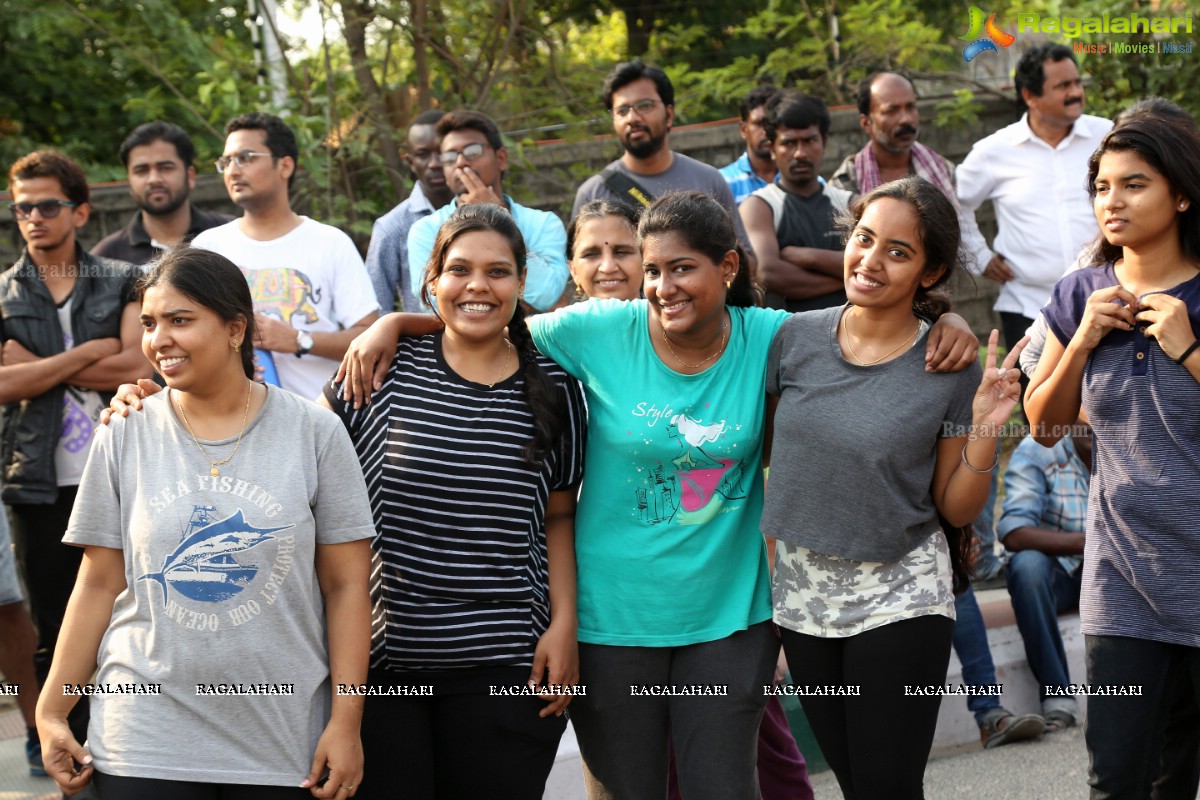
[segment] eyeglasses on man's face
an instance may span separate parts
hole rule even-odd
[[[238,168],[245,168],[255,159],[259,157],[272,157],[271,153],[258,152],[247,150],[243,150],[228,156],[221,156],[214,163],[217,172],[223,174],[231,164],[235,164]]]
[[[613,115],[620,119],[623,119],[629,116],[631,112],[635,112],[640,116],[644,116],[655,108],[659,101],[651,98],[646,98],[631,104],[617,106],[613,110]]]
[[[472,143],[463,147],[461,151],[453,150],[448,150],[440,152],[439,157],[441,163],[445,166],[453,166],[457,161],[460,155],[470,162],[482,156],[485,150],[489,146],[481,143]]]
[[[78,203],[55,199],[36,202],[25,202],[11,203],[7,205],[17,220],[28,220],[35,208],[43,219],[53,219],[59,216],[62,208],[76,208]]]

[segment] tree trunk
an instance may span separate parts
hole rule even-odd
[[[413,28],[412,43],[417,86],[417,106],[420,111],[429,110],[431,103],[430,78],[427,47],[428,8],[427,0],[412,0],[411,4]]]
[[[404,178],[405,170],[400,155],[400,148],[403,142],[386,111],[381,89],[372,72],[366,44],[366,27],[371,17],[365,5],[357,0],[344,0],[341,4],[343,11],[345,36],[353,73],[367,108],[372,127],[377,150],[387,166],[388,176],[399,200],[406,196],[407,188]]]

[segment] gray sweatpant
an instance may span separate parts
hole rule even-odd
[[[763,688],[771,684],[780,643],[769,621],[716,641],[677,647],[643,647],[579,644],[580,674],[588,695],[575,698],[569,710],[581,752],[589,800],[663,800],[667,790],[668,735],[673,743],[681,792],[687,800],[756,800],[759,796],[755,770],[759,724],[767,699]],[[672,686],[677,694],[666,696]]]

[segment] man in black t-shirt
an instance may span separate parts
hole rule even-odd
[[[782,91],[768,102],[764,124],[780,174],[778,181],[753,193],[738,208],[758,261],[758,280],[768,291],[768,305],[796,311],[831,307],[845,302],[842,259],[843,243],[835,218],[846,209],[851,193],[824,184],[819,174],[830,125],[830,114],[821,99],[795,91]]]

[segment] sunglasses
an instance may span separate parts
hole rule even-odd
[[[233,164],[240,168],[245,168],[256,158],[263,156],[274,156],[270,153],[267,153],[245,150],[236,153],[230,156],[220,156],[214,163],[217,172],[223,174],[230,165]]]
[[[27,220],[35,209],[39,212],[43,219],[53,219],[58,217],[63,207],[70,208],[78,207],[78,203],[55,199],[35,203],[27,202],[11,203],[7,206],[17,220]]]
[[[468,161],[473,161],[483,155],[485,148],[489,146],[481,143],[474,143],[466,145],[461,151],[450,150],[442,151],[439,155],[439,159],[444,166],[453,166],[457,161],[460,155]]]

